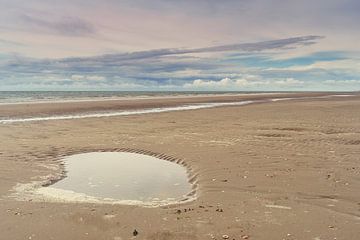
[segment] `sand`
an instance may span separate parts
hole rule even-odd
[[[134,230],[138,232],[136,239],[222,239],[227,236],[232,239],[360,239],[360,96],[305,99],[196,110],[103,118],[93,118],[22,123],[0,125],[0,239],[132,239]],[[190,202],[155,208],[135,206],[104,204],[48,202],[31,200],[19,201],[10,196],[18,183],[29,183],[40,179],[44,176],[60,174],[60,157],[77,153],[99,151],[118,151],[122,149],[133,151],[144,151],[168,156],[179,161],[190,169],[193,180],[197,185],[197,199]],[[195,102],[200,100],[183,98],[167,100],[138,100],[125,103],[123,101],[49,104],[33,105],[0,106],[0,116],[30,116],[38,114],[69,113],[94,110],[150,107]],[[256,97],[235,97],[225,96],[220,101],[243,100]],[[219,99],[209,97],[201,101],[219,101]]]

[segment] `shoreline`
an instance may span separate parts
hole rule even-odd
[[[11,102],[0,102],[0,106],[5,105],[20,105],[43,104],[48,104],[67,103],[71,103],[94,102],[102,102],[121,101],[144,100],[168,99],[198,98],[207,97],[230,97],[243,96],[260,95],[283,94],[292,94],[287,92],[271,92],[267,93],[265,92],[263,93],[213,93],[215,94],[208,93],[188,94],[184,93],[179,94],[155,96],[146,96],[148,95],[140,96],[142,95],[136,96],[112,97],[93,97],[63,100],[59,99],[53,100],[54,99],[42,100],[27,101]]]
[[[223,93],[206,93],[186,94],[186,92],[177,94],[177,93],[171,95],[171,91],[168,95],[163,95],[155,96],[147,95],[115,97],[86,97],[82,98],[62,99],[61,98],[55,99],[51,99],[41,100],[41,99],[26,101],[16,101],[0,102],[0,106],[17,105],[57,104],[68,103],[75,103],[98,102],[126,101],[146,100],[171,99],[205,98],[232,97],[252,96],[279,95],[310,95],[315,94],[342,95],[346,96],[353,95],[358,95],[360,91],[348,92],[338,92],[334,91],[330,92],[326,91],[323,92],[309,91],[307,92],[261,92],[237,93],[233,92]]]
[[[197,109],[247,104],[286,100],[300,100],[321,98],[342,97],[355,97],[359,94],[330,93],[291,93],[283,93],[279,94],[260,94],[230,95],[179,97],[178,96],[149,98],[144,99],[140,98],[133,98],[117,100],[97,100],[74,102],[54,102],[23,104],[25,103],[0,105],[0,123],[5,123],[50,120],[60,120],[99,117],[106,117],[127,115],[151,113]]]

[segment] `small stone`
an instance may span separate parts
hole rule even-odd
[[[227,235],[222,235],[222,238],[225,239],[229,239],[229,236]]]
[[[135,229],[133,232],[133,236],[137,236],[139,234],[137,230]]]
[[[242,239],[249,239],[249,236],[248,235],[244,235],[243,234]]]
[[[177,212],[175,213],[180,214],[181,212],[181,210],[177,210]]]

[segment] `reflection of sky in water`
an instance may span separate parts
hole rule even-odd
[[[180,198],[191,191],[191,186],[187,178],[186,169],[178,164],[145,155],[133,153],[115,152],[98,152],[94,153],[88,153],[75,155],[65,158],[65,164],[67,173],[67,177],[51,186],[53,188],[68,190],[100,198],[109,198],[121,200],[137,200],[148,201],[154,198],[161,200],[165,200],[169,198]]]

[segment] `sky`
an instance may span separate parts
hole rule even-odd
[[[62,90],[185,91],[360,91],[360,86],[360,0],[206,0],[22,0],[0,0],[0,91],[17,90]]]

